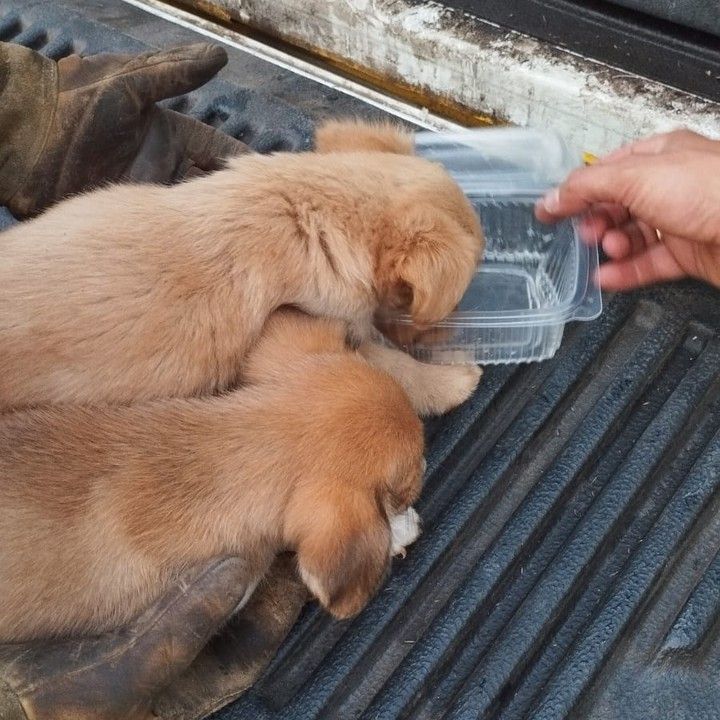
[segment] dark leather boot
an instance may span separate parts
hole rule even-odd
[[[137,720],[166,717],[175,720],[195,720],[228,702],[250,686],[270,661],[307,599],[307,591],[296,576],[293,559],[281,556],[244,609],[228,622],[253,578],[249,577],[241,560],[234,558],[216,561],[202,571],[186,577],[169,593],[128,626],[102,636],[53,642],[35,642],[0,645],[0,719],[7,720]]]
[[[111,181],[127,179],[139,181],[172,182],[193,172],[217,169],[219,159],[248,150],[244,144],[200,122],[156,106],[157,101],[189,92],[208,81],[228,60],[221,46],[197,44],[169,50],[135,55],[102,54],[83,58],[74,55],[55,62],[19,45],[0,42],[0,205],[6,205],[16,217],[32,216],[62,197]]]

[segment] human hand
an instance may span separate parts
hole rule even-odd
[[[590,212],[581,226],[581,233],[588,241],[600,243],[609,260],[600,267],[597,281],[606,290],[626,290],[662,281],[691,277],[702,279],[720,287],[720,143],[689,131],[683,130],[651,137],[625,146],[599,160],[597,164],[576,170],[557,188],[549,192],[536,206],[536,215],[542,222],[553,222],[572,215]]]

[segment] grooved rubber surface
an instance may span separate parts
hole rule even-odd
[[[478,718],[549,720],[558,718],[716,720],[720,713],[720,293],[690,283],[611,298],[597,322],[569,326],[557,357],[542,364],[488,368],[477,393],[462,409],[428,424],[428,480],[419,508],[425,531],[367,610],[352,622],[336,623],[309,606],[269,669],[252,690],[213,717],[217,720],[395,719]],[[142,13],[117,2],[82,3],[85,20],[17,0],[0,0],[0,37],[6,36],[9,17],[20,17],[23,25],[46,19],[86,51],[140,49],[111,28],[142,26]],[[253,122],[274,131],[294,148],[306,147],[315,117],[347,109],[347,100],[330,101],[317,87],[299,91],[288,77],[265,94],[230,87],[226,123],[249,106],[231,98],[253,97]],[[216,80],[191,107],[200,108],[229,91],[223,80]],[[165,24],[157,42],[164,46],[186,39],[191,33]],[[230,80],[242,74],[243,53],[231,50]],[[94,16],[108,26],[92,25]]]
[[[691,286],[614,298],[599,322],[571,327],[556,358],[540,365],[489,369],[477,396],[463,408],[430,426],[429,480],[419,508],[426,530],[405,561],[398,563],[386,588],[361,617],[343,627],[309,610],[264,679],[221,718],[533,718],[718,718],[720,714],[718,611],[720,607],[720,495],[720,346],[717,292]]]

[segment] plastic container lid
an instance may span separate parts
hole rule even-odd
[[[441,163],[469,196],[538,195],[562,181],[570,171],[581,163],[581,155],[570,150],[560,136],[553,132],[524,128],[507,127],[447,132],[424,132],[416,134],[415,145],[417,154],[429,160]]]

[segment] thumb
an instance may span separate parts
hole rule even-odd
[[[207,43],[196,43],[150,54],[138,56],[128,66],[126,70],[130,75],[132,84],[144,102],[148,104],[190,92],[208,82],[227,62],[227,53],[221,46]]]
[[[59,77],[59,88],[62,92],[100,83],[128,87],[141,106],[145,107],[162,100],[189,92],[204,84],[216,74],[227,62],[227,54],[221,46],[205,43],[199,43],[161,51],[150,52],[134,55],[105,53],[86,57],[72,56],[58,61]]]

